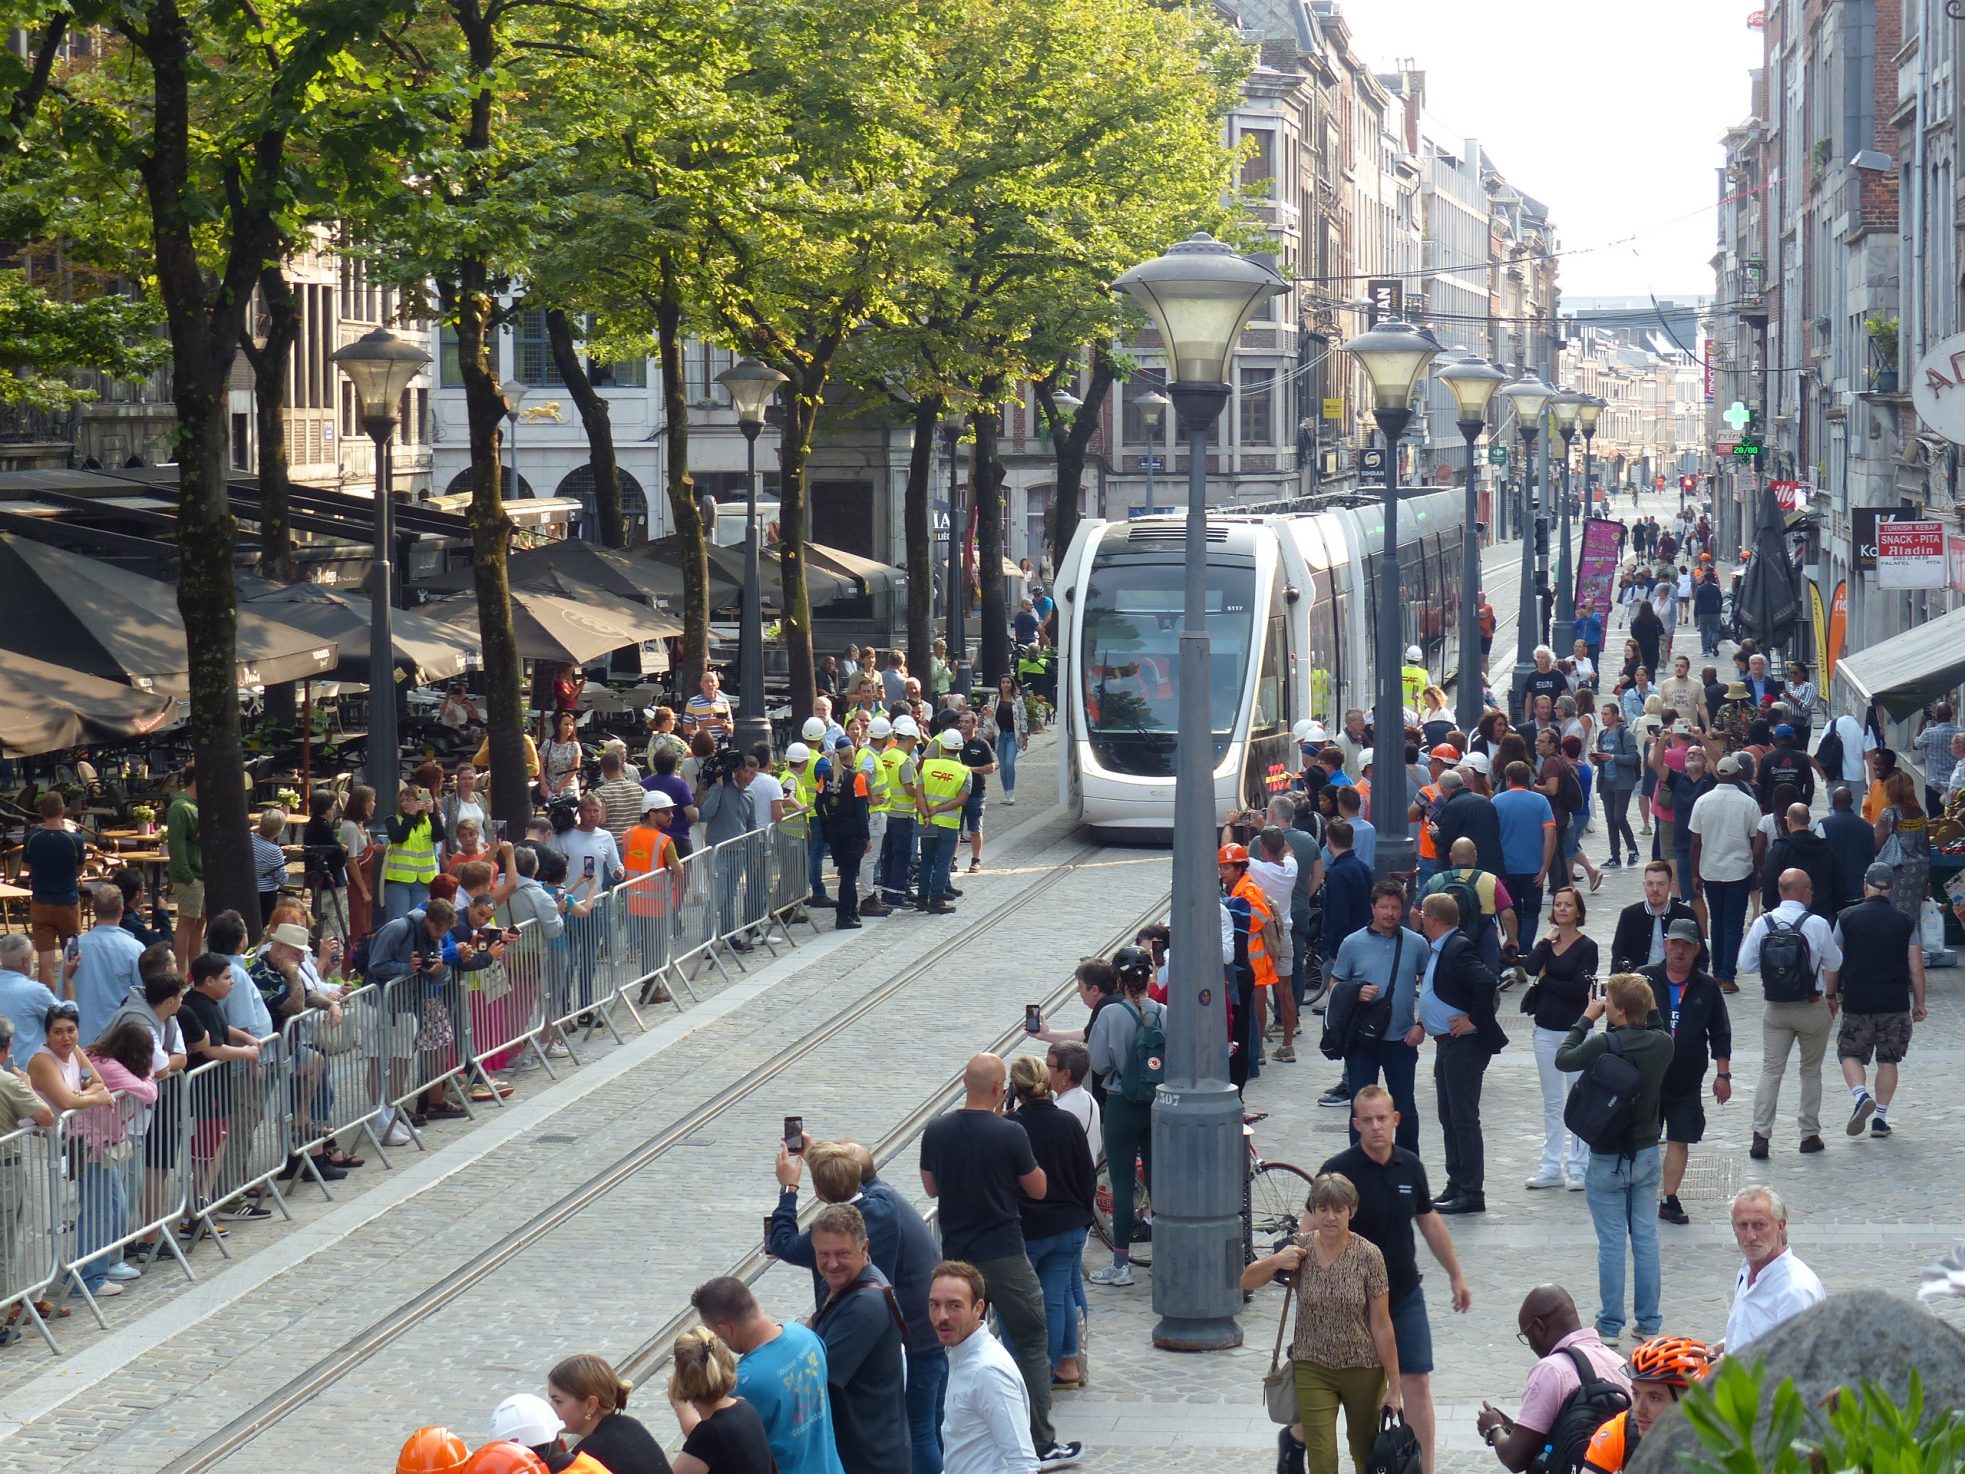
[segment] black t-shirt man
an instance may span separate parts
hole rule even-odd
[[[970,797],[976,800],[984,799],[986,792],[987,776],[978,769],[993,766],[997,760],[994,749],[988,741],[979,735],[968,738],[960,749],[959,759],[970,771],[971,786]]]
[[[1546,672],[1538,670],[1531,671],[1526,680],[1522,719],[1525,725],[1534,711],[1537,698],[1546,695],[1553,703],[1569,691],[1568,680],[1560,670],[1552,669]]]
[[[1024,1247],[1018,1203],[1018,1181],[1038,1167],[1027,1134],[1019,1123],[983,1110],[959,1109],[935,1118],[923,1133],[919,1169],[933,1177],[939,1204],[944,1257],[976,1263],[1023,1254]]]
[[[1908,1014],[1912,1006],[1912,987],[1908,951],[1916,925],[1886,897],[1872,896],[1844,910],[1834,924],[1848,964],[1839,974],[1838,988],[1844,1013],[1861,1015]]]
[[[208,1042],[222,1046],[230,1043],[229,1030],[220,1003],[196,989],[189,989],[182,996],[182,1004],[177,1017],[186,1045],[189,1071],[196,1071],[209,1061],[200,1049]],[[211,1119],[226,1114],[229,1109],[230,1065],[220,1064],[193,1076],[199,1084],[192,1101],[192,1110],[200,1119]]]
[[[1395,1146],[1390,1161],[1380,1164],[1358,1144],[1330,1157],[1318,1173],[1341,1173],[1353,1183],[1360,1201],[1350,1227],[1382,1252],[1388,1279],[1388,1304],[1396,1305],[1420,1285],[1413,1225],[1416,1216],[1434,1211],[1423,1164],[1417,1153]]]
[[[77,906],[80,902],[79,873],[86,856],[85,843],[78,833],[42,827],[31,830],[24,843],[23,858],[30,871],[32,901],[51,906]]]

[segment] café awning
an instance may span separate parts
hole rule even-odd
[[[175,720],[177,700],[20,655],[10,654],[0,661],[0,753],[19,759],[78,746],[126,741],[158,730]]]
[[[1933,701],[1949,696],[1965,679],[1965,608],[1960,608],[1855,653],[1844,655],[1836,664],[1836,678],[1847,683],[1861,703],[1876,702],[1897,719],[1905,718]]]

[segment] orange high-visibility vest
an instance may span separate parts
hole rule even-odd
[[[1256,988],[1273,986],[1279,980],[1274,961],[1269,956],[1261,935],[1273,913],[1268,897],[1259,884],[1244,873],[1229,893],[1244,899],[1250,907],[1251,917],[1248,933],[1248,955]]]

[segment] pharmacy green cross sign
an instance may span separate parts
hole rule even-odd
[[[1720,416],[1736,434],[1742,431],[1753,418],[1751,413],[1741,401],[1735,401]]]

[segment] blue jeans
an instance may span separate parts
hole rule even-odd
[[[906,1354],[906,1396],[912,1455],[911,1474],[942,1474],[943,1462],[940,1433],[948,1366],[946,1352],[938,1347],[934,1351],[910,1352]]]
[[[1694,874],[1688,833],[1686,845],[1675,844],[1671,858],[1675,870],[1678,898],[1689,904],[1693,897]]]
[[[996,749],[1003,792],[1006,798],[1013,796],[1016,783],[1016,770],[1018,754],[1018,744],[1014,734],[998,731]]]
[[[84,1161],[79,1184],[78,1223],[80,1253],[88,1254],[116,1241],[125,1231],[127,1215],[123,1173],[115,1167]],[[86,1262],[78,1275],[91,1294],[99,1290],[107,1278],[109,1269],[121,1256],[117,1254],[103,1254]]]
[[[876,880],[885,901],[897,904],[907,892],[910,866],[914,851],[917,821],[909,814],[889,813],[876,868]]]
[[[1080,1227],[1057,1235],[1026,1240],[1026,1252],[1042,1286],[1047,1320],[1049,1354],[1053,1370],[1064,1357],[1078,1355],[1078,1321],[1073,1282],[1083,1278],[1083,1254],[1089,1227]]]
[[[925,901],[945,900],[950,884],[950,871],[956,849],[958,834],[956,829],[930,823],[920,828],[921,869],[919,893]]]
[[[1736,979],[1738,955],[1743,938],[1746,910],[1754,882],[1750,876],[1736,881],[1704,881],[1704,888],[1710,914],[1711,950],[1715,973],[1720,979],[1730,981]]]
[[[816,816],[807,815],[807,822],[811,826],[807,839],[808,859],[808,875],[811,898],[824,900],[825,892],[823,867],[828,848]]]
[[[1355,1047],[1345,1057],[1345,1080],[1353,1098],[1365,1087],[1379,1082],[1381,1072],[1400,1118],[1396,1130],[1396,1144],[1416,1153],[1419,1149],[1419,1123],[1415,1094],[1418,1048],[1404,1044],[1402,1038],[1375,1041]],[[1358,1136],[1355,1126],[1350,1126],[1351,1144],[1357,1144]]]
[[[1634,1317],[1639,1338],[1657,1335],[1662,1323],[1660,1307],[1661,1273],[1657,1233],[1657,1205],[1662,1169],[1660,1148],[1652,1144],[1630,1157],[1592,1151],[1586,1174],[1586,1196],[1597,1238],[1600,1307],[1595,1324],[1603,1337],[1619,1336],[1624,1326],[1625,1243],[1628,1238],[1633,1269]]]
[[[577,989],[577,1003],[582,1010],[591,1008],[594,1002],[594,988],[597,965],[605,921],[602,913],[597,910],[586,917],[568,914],[565,919],[564,933],[570,952],[570,958]]]
[[[384,881],[384,920],[400,919],[425,903],[428,898],[428,884],[421,882]]]

